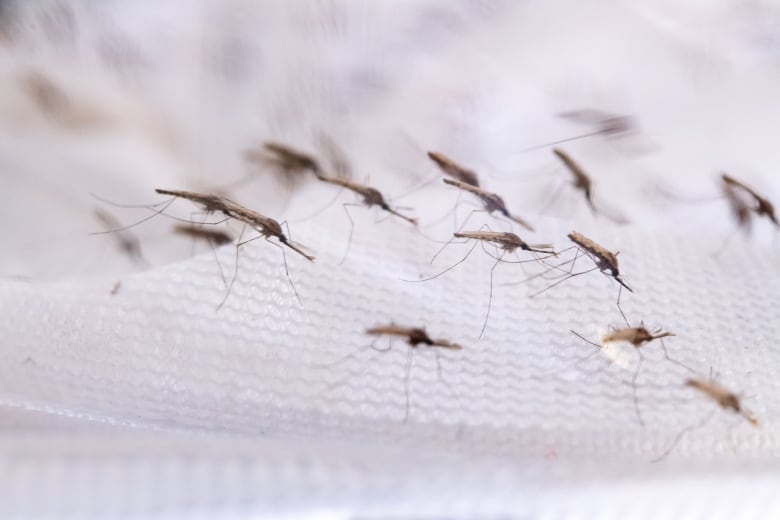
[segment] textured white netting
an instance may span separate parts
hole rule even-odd
[[[0,164],[3,186],[0,304],[3,501],[8,516],[242,516],[285,512],[301,514],[484,514],[744,517],[775,514],[778,397],[778,248],[770,222],[757,219],[750,239],[738,235],[716,181],[722,167],[774,199],[780,194],[773,170],[780,160],[770,138],[780,120],[770,104],[778,80],[770,44],[745,35],[772,7],[756,4],[740,19],[714,9],[674,13],[661,1],[637,10],[617,1],[550,7],[480,2],[361,7],[347,4],[257,5],[237,2],[90,7],[84,2],[10,6],[3,28]],[[354,227],[348,256],[349,219],[340,205],[355,198],[323,184],[311,178],[291,190],[264,174],[229,193],[231,199],[288,223],[293,239],[317,254],[314,264],[286,250],[292,292],[279,248],[259,239],[240,248],[236,282],[220,309],[237,258],[232,244],[213,251],[170,232],[177,222],[161,215],[133,228],[149,265],[140,268],[118,250],[115,235],[87,235],[102,229],[92,210],[102,206],[124,224],[140,221],[149,209],[111,207],[89,194],[125,204],[158,203],[154,188],[220,190],[250,172],[242,152],[264,139],[280,140],[316,153],[321,130],[345,148],[357,179],[375,185],[422,222],[421,230],[366,208],[349,208]],[[671,363],[657,341],[645,346],[635,388],[631,383],[639,358],[631,348],[603,355],[569,331],[595,341],[611,326],[622,326],[615,281],[593,271],[531,298],[554,279],[514,284],[543,269],[539,264],[501,264],[494,270],[490,316],[482,339],[494,260],[478,246],[464,263],[430,282],[410,282],[436,274],[463,258],[472,244],[453,244],[431,259],[471,210],[470,198],[436,181],[437,169],[423,156],[426,149],[440,150],[475,168],[537,232],[514,229],[530,243],[553,242],[559,251],[570,245],[565,236],[574,228],[620,254],[621,275],[636,293],[622,293],[622,307],[632,324],[676,333],[665,341]],[[517,149],[584,132],[553,114],[591,105],[634,115],[641,124],[635,135],[563,145],[594,175],[596,203],[631,222],[622,226],[591,214],[561,165],[547,148],[522,155]],[[366,327],[389,323],[426,327],[430,335],[461,343],[461,352],[419,348],[409,363],[407,345],[366,336]],[[757,428],[682,384],[695,373],[731,388],[761,423]],[[690,20],[705,13],[731,32],[732,47],[708,45],[708,32],[689,30]],[[45,74],[68,100],[51,109],[30,93],[30,74]],[[176,200],[165,213],[184,219],[207,220],[189,201]],[[467,228],[511,229],[506,222],[476,214]],[[651,464],[685,429],[707,422],[684,436],[662,463]],[[234,222],[221,226],[238,236],[242,227]],[[577,271],[593,264],[580,258]]]

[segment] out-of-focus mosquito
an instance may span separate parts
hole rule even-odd
[[[686,380],[685,385],[698,391],[717,404],[722,408],[741,416],[749,423],[754,426],[759,427],[759,420],[749,411],[742,406],[741,401],[737,394],[729,390],[711,378],[708,380],[700,378],[691,378]],[[668,448],[658,457],[651,462],[658,462],[664,459],[672,451],[685,435],[692,431],[702,427],[710,421],[715,411],[714,409],[705,419],[698,423],[687,427],[680,431]]]
[[[120,229],[122,226],[113,215],[102,209],[97,208],[93,211],[95,216],[108,231],[119,229],[116,233],[112,233],[115,237],[121,250],[135,263],[140,266],[148,266],[148,263],[143,256],[139,239],[131,232],[126,229]]]
[[[441,153],[428,150],[427,155],[440,169],[444,174],[449,176],[454,179],[466,184],[479,188],[480,184],[479,178],[476,172],[457,163],[453,160]]]
[[[780,229],[780,224],[776,216],[774,206],[768,199],[762,196],[742,182],[723,172],[721,178],[723,185],[723,192],[730,205],[736,220],[740,227],[749,231],[752,223],[751,219],[752,213],[759,217],[764,216],[772,222],[776,228]]]
[[[380,325],[366,329],[366,334],[374,336],[385,336],[405,338],[406,342],[409,346],[405,366],[405,407],[404,422],[407,422],[410,411],[410,390],[409,386],[411,369],[412,368],[414,351],[421,346],[449,350],[462,350],[463,346],[445,339],[432,339],[423,328],[415,327],[404,327],[391,323],[387,325]],[[439,379],[449,387],[449,384],[443,379],[442,375],[441,364],[438,351],[436,351],[436,356],[437,372]],[[378,349],[372,346],[375,350],[388,351],[393,347],[391,342],[386,349]]]
[[[431,259],[431,264],[449,245],[457,243],[462,244],[473,240],[473,244],[465,256],[451,266],[432,276],[416,280],[404,280],[408,282],[423,282],[435,279],[447,273],[465,261],[479,244],[485,253],[496,261],[490,269],[490,285],[487,311],[479,334],[480,338],[484,335],[492,306],[494,270],[501,263],[518,264],[541,261],[550,256],[558,256],[551,244],[538,244],[530,245],[516,234],[511,232],[500,232],[492,231],[487,225],[483,225],[479,230],[471,231],[460,230],[454,233],[452,238],[443,245]],[[518,254],[518,250],[546,255],[541,258],[535,255],[532,259],[521,259]],[[507,260],[503,259],[506,254],[515,255],[516,261]],[[486,245],[493,245],[496,249],[496,254],[489,252]],[[462,239],[456,243],[454,239]]]
[[[565,165],[567,170],[573,177],[572,183],[575,189],[581,191],[591,211],[595,215],[603,215],[618,224],[624,224],[627,222],[625,218],[616,215],[611,212],[607,212],[602,208],[597,208],[593,196],[593,183],[591,178],[585,171],[580,164],[573,159],[568,153],[559,148],[553,148],[553,152],[556,156]],[[552,204],[560,193],[560,188],[554,190],[553,194],[545,206],[545,208]]]
[[[583,109],[581,110],[575,110],[559,113],[558,117],[569,120],[576,123],[590,127],[591,131],[585,133],[525,148],[520,151],[521,153],[557,145],[585,138],[597,136],[614,137],[626,135],[636,129],[636,121],[630,116],[612,114],[593,109]]]

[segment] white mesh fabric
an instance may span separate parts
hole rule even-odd
[[[311,44],[340,31],[318,23],[326,8],[269,6],[260,14],[237,2],[213,28],[181,34],[157,56],[140,53],[154,63],[175,63],[180,73],[139,73],[141,88],[106,86],[78,46],[58,70],[70,94],[111,117],[102,139],[45,120],[34,106],[8,103],[4,109],[3,167],[7,181],[4,273],[33,279],[0,279],[0,399],[12,425],[1,443],[6,516],[242,517],[275,513],[469,515],[702,517],[775,516],[777,379],[777,253],[767,223],[759,221],[751,240],[735,237],[718,257],[713,256],[734,228],[723,200],[703,204],[665,201],[651,187],[674,187],[687,197],[717,196],[716,169],[738,167],[771,198],[780,191],[766,176],[777,160],[754,129],[778,122],[757,106],[775,73],[742,61],[708,63],[703,74],[723,73],[705,97],[684,68],[688,57],[666,33],[646,71],[628,69],[630,51],[606,53],[593,35],[604,29],[617,39],[631,26],[633,53],[658,42],[663,10],[641,15],[624,7],[588,28],[584,51],[626,68],[626,75],[592,64],[588,86],[609,79],[636,96],[625,105],[642,123],[641,135],[616,142],[597,140],[567,147],[594,174],[597,202],[618,209],[632,221],[625,227],[592,216],[568,186],[544,214],[539,211],[566,174],[547,150],[518,156],[519,141],[535,142],[578,130],[553,120],[560,103],[605,103],[609,96],[576,89],[568,95],[558,67],[542,67],[539,57],[495,50],[494,60],[547,73],[529,86],[513,72],[497,71],[479,57],[522,26],[526,40],[555,55],[554,36],[566,33],[570,21],[548,28],[552,36],[533,32],[534,23],[551,22],[556,14],[540,7],[450,8],[456,32],[410,31],[411,19],[431,24],[425,2],[378,23],[383,13],[346,9],[347,43],[326,41],[339,52],[311,53]],[[378,222],[379,210],[349,209],[355,224],[350,251],[342,264],[350,226],[339,204],[353,201],[346,193],[332,207],[317,213],[338,192],[311,179],[290,197],[263,178],[230,196],[257,211],[289,219],[293,238],[317,253],[313,264],[287,250],[286,259],[301,305],[286,278],[280,249],[259,239],[241,248],[237,281],[219,311],[225,288],[220,273],[233,274],[234,246],[210,250],[170,236],[171,220],[161,216],[134,228],[153,267],[133,272],[109,236],[86,236],[97,229],[90,191],[125,204],[155,202],[153,188],[214,189],[244,174],[240,151],[260,139],[273,138],[315,149],[310,130],[329,129],[352,158],[356,173],[392,196],[436,172],[423,156],[424,148],[460,151],[538,232],[519,232],[527,240],[567,247],[566,234],[575,228],[620,254],[621,273],[636,294],[622,293],[622,307],[631,321],[677,333],[665,342],[671,357],[736,391],[762,424],[757,428],[682,385],[690,372],[665,360],[659,343],[647,344],[637,386],[640,426],[630,382],[637,357],[623,370],[591,351],[570,329],[595,340],[600,329],[623,323],[615,303],[618,284],[594,271],[529,299],[550,281],[507,287],[540,267],[502,264],[495,271],[490,319],[480,340],[494,261],[478,247],[463,264],[431,282],[409,282],[453,266],[471,246],[452,244],[430,265],[440,246],[397,219]],[[277,17],[320,27],[288,52],[291,62],[313,66],[293,93],[284,59],[238,82],[222,84],[212,69],[181,64],[193,43],[232,34],[244,8],[270,31],[242,41],[270,61],[269,42],[296,37],[271,31]],[[439,376],[435,350],[418,349],[407,374],[407,346],[396,340],[390,353],[373,351],[366,327],[394,321],[461,344],[463,351],[441,353]],[[412,206],[425,235],[445,241],[453,230],[452,216],[426,227],[452,208],[458,194],[436,182],[392,203]],[[4,56],[5,89],[22,100],[18,56],[29,56],[33,67],[55,63],[29,35]],[[370,90],[354,77],[394,77],[405,55],[425,80]],[[89,50],[96,12],[76,3],[77,37]],[[186,13],[179,27],[197,27],[221,8],[206,2]],[[684,71],[660,83],[657,98],[648,98],[642,82],[677,66]],[[683,437],[663,463],[651,464],[683,430],[712,414],[710,422]],[[752,95],[739,112],[724,105],[714,117],[711,102]],[[141,220],[149,211],[105,206],[125,222]],[[170,76],[201,87],[175,96],[166,88]],[[127,20],[168,20],[165,13],[128,10]],[[421,40],[407,49],[397,42],[399,26]],[[196,207],[177,200],[170,212],[186,219]],[[98,85],[105,98],[82,95],[81,82]],[[508,230],[507,224],[477,215],[471,222]],[[277,96],[263,102],[251,86],[266,85]],[[351,54],[362,37],[371,42],[366,56]],[[78,80],[71,67],[83,67],[99,77]],[[459,73],[470,64],[482,67],[466,81]],[[61,417],[38,426],[38,411]],[[334,60],[323,71],[314,67],[320,55]],[[166,34],[153,22],[139,34]],[[452,50],[457,35],[474,44],[468,45]],[[384,26],[370,37],[355,29]],[[408,380],[410,407],[406,423],[405,385]],[[614,3],[602,2],[597,12],[611,12]],[[472,207],[459,205],[459,222]],[[372,68],[375,54],[388,59]],[[311,93],[324,84],[333,92]]]

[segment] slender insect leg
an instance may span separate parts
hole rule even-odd
[[[532,298],[537,296],[547,291],[569,279],[589,273],[599,269],[597,266],[593,268],[582,272],[571,274],[558,281],[543,289],[529,296]]]
[[[408,349],[407,356],[405,364],[405,376],[404,380],[405,400],[405,412],[403,421],[405,424],[408,420],[410,412],[410,375],[413,362],[413,355],[415,347],[409,346]]]
[[[450,390],[450,392],[461,405],[462,405],[460,398],[454,387],[443,377],[443,371],[442,369],[440,352],[437,349],[435,353],[435,357],[437,368],[437,376],[440,381]]]
[[[686,435],[691,432],[701,428],[707,424],[712,418],[717,409],[713,409],[706,415],[704,419],[699,422],[685,428],[678,433],[672,442],[663,453],[656,458],[650,461],[652,463],[658,463],[667,457],[682,439]]]
[[[428,223],[423,227],[428,228],[438,225],[455,212],[461,201],[462,193],[459,191],[455,204],[452,209],[449,210],[441,216],[436,218]],[[455,227],[457,228],[457,224]]]
[[[301,219],[294,220],[297,223],[304,222],[310,220],[314,218],[334,204],[341,195],[344,189],[344,188],[340,186],[333,198],[325,205],[314,212]]]
[[[620,302],[622,291],[623,285],[619,286],[619,290],[616,303],[618,309],[627,327],[630,328],[631,326],[620,304]]]
[[[576,366],[585,361],[589,359],[603,349],[603,346],[590,340],[586,338],[582,335],[575,331],[570,329],[570,332],[580,339],[586,343],[596,348],[588,354],[580,357],[573,362],[566,365],[560,369],[543,374],[544,377],[559,372],[564,369],[568,369],[572,367]]]
[[[503,252],[490,269],[490,281],[489,298],[487,311],[486,316],[481,329],[479,336],[480,340],[482,338],[486,329],[487,324],[492,304],[493,290],[493,280],[494,272],[496,268],[500,263],[504,253]]]
[[[572,249],[576,249],[575,255],[573,259],[562,262],[558,264],[550,265],[543,258],[538,260],[549,267],[548,268],[537,274],[517,282],[512,282],[504,284],[509,286],[520,285],[540,277],[544,277],[548,272],[555,270],[562,270],[565,274],[569,274],[573,271],[573,267],[568,270],[561,269],[564,265],[572,264],[576,261],[581,251],[576,246],[572,246],[561,251],[557,253],[560,255]]]
[[[281,250],[283,258],[283,264],[285,269],[285,273],[289,283],[293,291],[300,306],[303,307],[302,301],[297,290],[295,285],[289,273],[288,264],[286,260],[286,253],[284,247],[270,240],[271,237],[265,237],[265,240],[269,243],[277,247]]]
[[[344,203],[343,208],[349,220],[350,224],[350,229],[348,239],[348,244],[345,252],[342,258],[339,263],[339,265],[343,264],[350,250],[353,236],[354,226],[354,222],[348,209],[348,207],[358,207],[362,204],[354,203]]]
[[[451,244],[461,244],[466,243],[471,239],[465,239],[460,241],[456,241],[454,235],[447,241],[446,241],[442,247],[436,253],[432,258],[430,262],[432,264],[438,256],[442,253],[445,248]],[[456,233],[461,232],[463,228],[466,224],[468,219],[464,221],[460,228],[457,229]],[[480,232],[484,228],[490,229],[487,224],[483,224],[480,228]]]
[[[243,226],[235,247],[235,259],[234,272],[224,297],[218,305],[216,310],[219,311],[227,300],[231,292],[236,279],[238,274],[239,260],[239,247],[246,242],[240,242],[247,227],[245,223]]]
[[[105,231],[95,232],[89,233],[89,235],[96,235],[105,234],[123,231],[132,228],[145,222],[163,213],[177,198],[173,197],[162,206],[159,210],[155,210],[152,214],[146,217],[141,220],[129,225],[118,228]],[[148,205],[147,208],[152,209]]]
[[[565,182],[560,182],[554,189],[552,195],[542,207],[538,212],[541,215],[545,215],[550,206],[554,203],[563,191],[564,185],[565,187]]]
[[[694,370],[683,363],[674,359],[669,356],[667,348],[663,339],[661,337],[660,341],[665,358],[669,361],[691,372],[691,373],[695,373]]]
[[[739,229],[736,229],[731,232],[727,236],[722,244],[712,255],[714,259],[719,259],[720,257],[726,249],[728,244],[739,231]]]
[[[403,280],[403,281],[416,283],[417,282],[422,282],[431,280],[437,278],[442,275],[445,274],[459,265],[466,261],[466,260],[473,251],[476,246],[478,245],[479,241],[475,241],[471,248],[469,250],[467,254],[460,260],[451,266],[442,271],[437,274],[430,277],[417,280]]]
[[[633,399],[635,411],[641,427],[644,427],[644,422],[639,405],[637,389],[636,383],[644,360],[644,356],[639,348],[635,348],[638,355],[639,359],[638,363],[633,375],[632,380]]]

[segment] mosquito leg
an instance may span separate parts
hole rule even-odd
[[[469,250],[467,254],[460,260],[451,266],[447,268],[439,273],[430,277],[417,280],[403,280],[403,281],[416,283],[417,282],[422,282],[431,280],[437,278],[442,275],[445,274],[459,265],[466,261],[466,260],[473,251],[479,242],[475,241],[471,248]]]
[[[597,266],[593,268],[582,272],[571,274],[562,279],[543,289],[529,296],[532,298],[537,296],[547,291],[569,279],[586,274],[599,269]]]
[[[350,229],[348,237],[348,244],[345,252],[342,258],[339,263],[339,265],[343,264],[350,250],[353,236],[354,226],[354,222],[348,209],[348,207],[352,207],[361,206],[361,204],[355,203],[344,203],[343,208],[347,216],[350,223]]]
[[[443,377],[443,371],[442,369],[440,352],[437,350],[435,353],[435,357],[437,368],[437,376],[440,381],[449,389],[451,393],[460,404],[460,398],[454,387]]]
[[[564,181],[557,184],[557,186],[553,191],[551,196],[538,212],[541,215],[545,215],[550,206],[554,203],[561,194],[565,185]]]
[[[490,273],[490,281],[489,298],[487,311],[486,316],[481,329],[479,336],[480,340],[482,338],[486,329],[487,324],[492,304],[493,290],[493,278],[495,269],[499,265],[501,261],[501,257],[503,257],[503,252],[500,257],[496,261],[491,268]]]
[[[616,304],[619,311],[627,327],[630,328],[631,326],[620,304],[620,302],[622,291],[623,286],[621,285],[619,288]]]
[[[718,410],[714,409],[708,414],[707,414],[703,420],[685,428],[678,433],[672,442],[663,453],[656,458],[650,461],[652,463],[658,463],[668,456],[686,434],[701,428],[709,422],[714,414]]]
[[[289,273],[288,264],[286,260],[286,253],[284,248],[280,245],[270,240],[271,237],[265,237],[265,240],[269,243],[277,247],[281,250],[283,257],[283,263],[285,271],[286,276],[291,287],[300,306],[303,307],[303,304],[295,285]]]
[[[635,411],[640,425],[640,427],[644,427],[644,422],[639,405],[638,395],[636,383],[643,363],[644,357],[639,349],[637,347],[636,351],[639,357],[638,363],[633,375],[632,380],[633,399]]]
[[[238,274],[239,264],[239,249],[242,244],[241,240],[246,229],[246,223],[243,226],[235,247],[235,261],[233,277],[231,279],[229,286],[226,291],[225,295],[217,307],[215,311],[219,311],[227,300],[231,292],[236,279]]]
[[[669,356],[667,348],[663,339],[660,339],[660,341],[665,358],[669,361],[691,372],[691,373],[695,373],[695,371],[683,363],[674,359]]]
[[[405,392],[405,412],[403,421],[405,424],[408,420],[410,413],[410,375],[412,366],[414,347],[409,346],[406,360],[405,365],[404,390]]]

